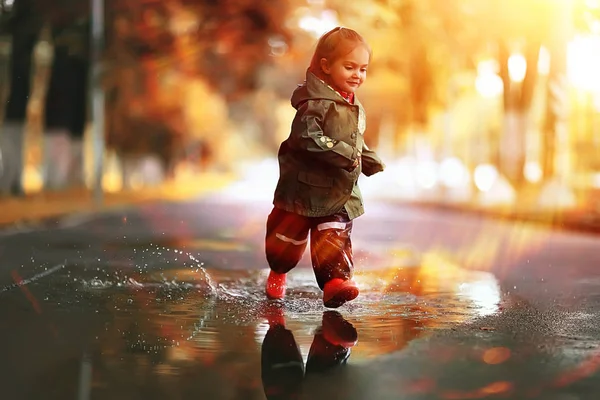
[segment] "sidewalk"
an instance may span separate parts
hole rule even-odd
[[[413,207],[428,208],[450,212],[465,213],[499,219],[535,223],[556,229],[564,229],[594,233],[600,233],[600,189],[591,187],[583,188],[569,188],[566,193],[555,187],[550,189],[547,185],[529,186],[512,197],[498,191],[480,192],[473,188],[447,189],[436,187],[424,190],[415,185],[405,185],[406,175],[401,174],[402,171],[391,170],[389,173],[370,177],[361,182],[362,196],[398,204],[405,204]]]
[[[105,193],[102,206],[96,206],[92,191],[81,189],[76,189],[50,193],[44,192],[23,197],[0,197],[0,227],[23,223],[28,223],[68,214],[88,212],[98,212],[117,207],[139,204],[150,201],[162,200],[171,201],[180,201],[188,199],[218,190],[230,184],[236,178],[229,174],[205,173],[189,179],[165,182],[162,186],[137,190],[128,190],[115,193]]]
[[[519,221],[539,224],[557,229],[563,229],[591,233],[600,233],[600,194],[596,191],[588,191],[584,193],[578,193],[577,205],[569,207],[543,208],[539,204],[539,198],[536,192],[520,194],[514,204],[500,206],[484,205],[471,202],[453,202],[440,199],[436,200],[423,200],[419,199],[405,200],[406,203],[417,207],[430,208],[452,212],[468,213],[473,215],[477,215],[513,221]]]
[[[419,201],[407,200],[406,203],[416,207],[429,208],[433,208],[450,212],[457,212],[483,216],[513,221],[519,221],[542,224],[554,228],[593,233],[600,233],[600,214],[594,211],[582,209],[571,209],[552,212],[540,210],[515,208],[489,207],[480,206],[469,204],[464,204],[424,201]]]
[[[103,205],[99,207],[95,205],[92,191],[85,190],[72,190],[60,192],[35,194],[24,198],[0,197],[0,227],[23,223],[31,223],[46,219],[74,213],[97,212],[113,208],[160,200],[173,201],[181,201],[225,188],[240,178],[229,174],[200,174],[193,178],[166,183],[156,188],[148,188],[136,191],[123,191],[115,193],[105,193]],[[452,201],[442,196],[431,198],[408,198],[394,191],[390,182],[385,182],[385,187],[377,185],[371,189],[375,191],[374,197],[383,200],[406,204],[415,207],[428,208],[450,212],[465,213],[506,220],[536,223],[555,228],[592,233],[600,233],[600,191],[585,193],[578,193],[577,207],[542,209],[538,204],[539,192],[521,193],[513,204],[500,206],[483,205],[470,201]],[[261,182],[272,179],[259,174]],[[250,181],[251,186],[258,182]],[[384,194],[383,198],[376,194]]]

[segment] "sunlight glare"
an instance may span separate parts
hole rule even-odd
[[[593,92],[600,92],[600,76],[598,72],[600,69],[600,38],[593,36],[580,36],[575,37],[568,45],[568,58],[567,56],[568,71],[567,71],[569,79],[573,86],[581,90],[587,90]]]
[[[475,282],[467,283],[462,283],[459,287],[459,294],[463,295],[471,300],[477,308],[477,311],[480,316],[487,316],[498,312],[501,295],[497,280],[490,274]]]
[[[417,166],[416,173],[416,178],[418,183],[422,188],[427,189],[431,189],[437,184],[438,180],[438,175],[437,166],[435,162],[431,161],[432,162],[425,162],[421,163]]]
[[[543,172],[539,163],[534,161],[531,161],[526,163],[524,170],[524,174],[526,179],[530,182],[535,183],[539,182],[542,178],[543,176]]]
[[[509,75],[511,80],[515,82],[522,82],[525,77],[527,69],[527,63],[526,59],[523,55],[519,53],[515,53],[509,57],[508,63]]]
[[[489,164],[483,164],[476,167],[474,173],[474,181],[476,186],[480,191],[484,192],[488,191],[492,188],[493,184],[499,176],[497,169],[493,165]]]
[[[317,37],[319,37],[328,31],[338,26],[337,14],[331,10],[323,10],[319,16],[307,15],[302,17],[299,22],[299,27],[307,32],[312,34]]]
[[[550,70],[550,54],[549,50],[545,47],[541,45],[538,58],[538,70],[539,74],[545,76],[549,74]]]
[[[440,168],[440,179],[443,184],[448,187],[453,188],[461,187],[468,184],[469,178],[469,172],[461,160],[455,157],[451,157],[446,159],[442,161]]]
[[[475,89],[483,98],[493,98],[503,93],[504,85],[501,77],[497,73],[498,66],[496,60],[486,60],[479,62],[477,69],[478,73],[475,82]]]

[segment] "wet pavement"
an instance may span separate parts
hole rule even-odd
[[[356,221],[353,232],[357,282],[362,292],[357,300],[334,311],[325,310],[306,257],[291,274],[286,301],[267,301],[262,293],[267,272],[263,253],[264,221],[270,209],[268,198],[240,199],[229,193],[179,204],[157,203],[100,215],[74,216],[47,224],[44,228],[0,235],[0,345],[2,356],[2,399],[262,399],[267,398],[340,399],[471,399],[478,398],[595,399],[600,386],[600,326],[598,322],[600,291],[600,237],[548,230],[538,227],[406,206],[367,198],[367,214]]]

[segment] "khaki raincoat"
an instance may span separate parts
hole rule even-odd
[[[290,136],[281,144],[278,154],[280,176],[274,195],[274,206],[287,211],[310,217],[320,217],[334,214],[345,208],[350,218],[354,219],[364,213],[362,196],[357,183],[361,172],[368,176],[384,170],[385,166],[377,154],[366,146],[363,136],[366,128],[365,110],[355,96],[354,104],[349,103],[335,90],[308,71],[305,82],[294,91],[290,102],[297,112],[292,124]],[[352,165],[359,156],[361,161],[353,170]]]

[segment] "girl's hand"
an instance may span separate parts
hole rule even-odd
[[[360,164],[360,156],[356,158],[351,166],[348,170],[350,172],[357,168]]]

